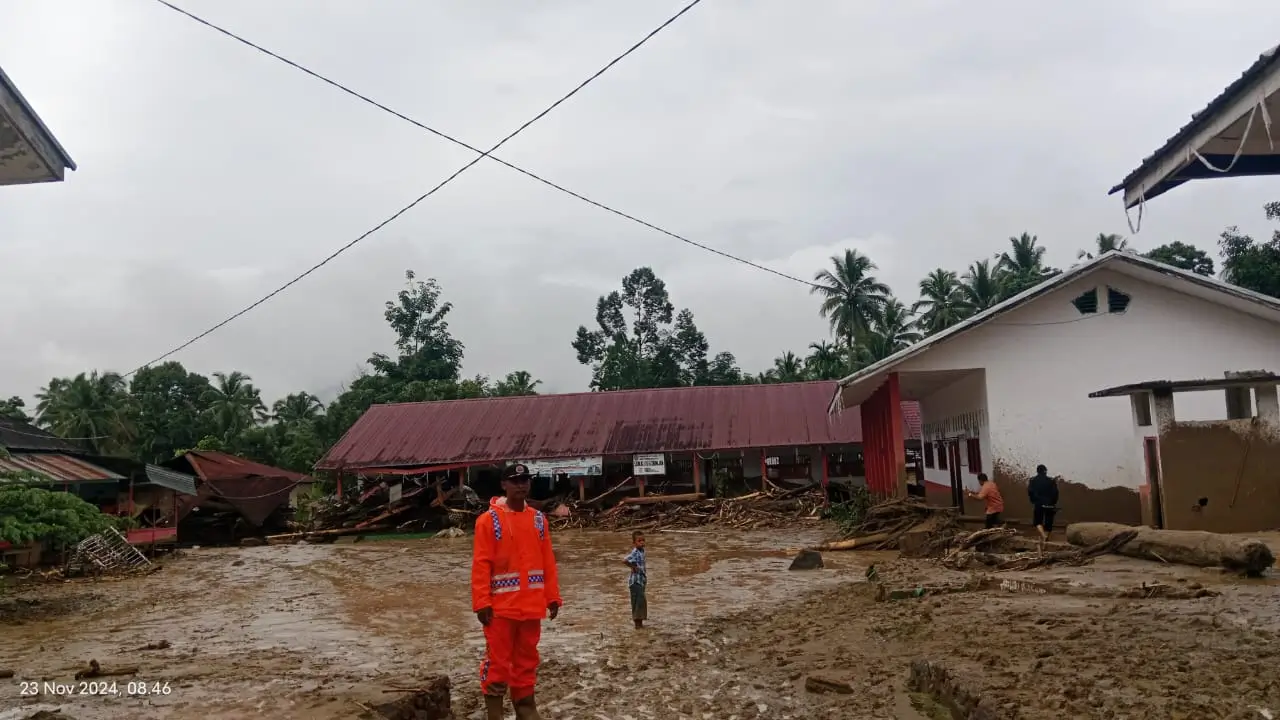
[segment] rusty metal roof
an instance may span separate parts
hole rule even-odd
[[[256,462],[226,453],[211,451],[189,451],[185,455],[165,463],[166,467],[177,468],[187,464],[202,481],[196,494],[176,497],[177,516],[184,517],[195,507],[210,499],[220,499],[231,505],[255,526],[260,526],[273,511],[288,502],[293,488],[308,479],[306,475]]]
[[[34,453],[11,453],[6,457],[0,457],[0,471],[29,471],[45,476],[57,483],[69,483],[123,480],[124,476],[85,461],[64,454]]]
[[[269,466],[227,453],[211,451],[188,451],[185,457],[199,476],[206,481],[220,481],[241,479],[254,477],[287,479],[293,482],[299,482],[305,479],[305,475],[273,466]]]
[[[834,380],[798,383],[638,390],[377,405],[369,409],[317,465],[317,469],[388,467],[453,463],[700,450],[722,450],[852,443],[862,442],[860,415],[852,412],[829,417],[826,406],[837,389]],[[919,406],[904,402],[904,424],[908,439],[920,437]]]

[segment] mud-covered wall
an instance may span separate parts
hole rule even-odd
[[[1208,422],[1178,422],[1161,431],[1160,444],[1164,520],[1167,529],[1221,532],[1252,532],[1280,528],[1280,439],[1255,419]]]
[[[1072,522],[1113,522],[1134,525],[1141,525],[1143,520],[1142,506],[1138,490],[1125,487],[1095,488],[1064,479],[1059,481],[1059,509],[1055,519],[1055,525],[1062,526]],[[997,461],[993,477],[1001,490],[1005,503],[1004,517],[1008,519],[1030,521],[1033,515],[1027,492],[1028,481],[1034,473],[1034,468],[1020,467],[1004,461]]]

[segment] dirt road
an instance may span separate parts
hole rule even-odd
[[[1156,580],[1183,587],[1202,583],[1223,595],[1196,600],[1126,599],[994,590],[877,603],[862,575],[873,561],[885,586],[906,588],[965,579],[923,561],[896,560],[886,553],[830,553],[824,571],[787,572],[791,550],[821,538],[817,531],[735,534],[661,533],[649,536],[651,628],[638,632],[629,627],[623,557],[630,538],[607,533],[565,532],[555,538],[567,604],[559,620],[545,625],[539,693],[547,718],[607,720],[849,717],[907,719],[949,717],[905,689],[909,664],[917,658],[939,662],[1000,718],[1263,718],[1262,708],[1280,717],[1280,685],[1273,670],[1280,659],[1280,589],[1269,580],[1243,582],[1207,572],[1108,557],[1091,566],[1011,575],[1063,587],[1090,585],[1098,595]],[[150,577],[39,588],[37,604],[0,604],[16,624],[0,624],[0,667],[17,670],[17,678],[0,681],[0,720],[23,718],[38,710],[59,708],[73,718],[359,718],[394,685],[413,686],[415,679],[438,673],[452,676],[458,717],[476,717],[481,635],[468,606],[469,538],[189,551]],[[22,681],[69,678],[90,658],[111,666],[136,665],[150,692],[148,697],[18,697]]]

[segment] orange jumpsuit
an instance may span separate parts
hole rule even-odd
[[[537,647],[540,637],[542,618],[546,616],[550,603],[561,604],[557,570],[547,520],[544,514],[529,507],[517,512],[505,506],[494,505],[476,519],[471,583],[473,612],[492,606],[494,619],[484,629],[486,652],[480,670],[482,691],[487,695],[502,695],[508,687],[513,701],[533,695],[539,658]]]

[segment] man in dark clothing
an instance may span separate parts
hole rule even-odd
[[[1029,501],[1033,508],[1033,522],[1044,541],[1052,531],[1059,498],[1059,492],[1056,480],[1048,476],[1046,465],[1037,465],[1036,475],[1029,480],[1028,487]]]

